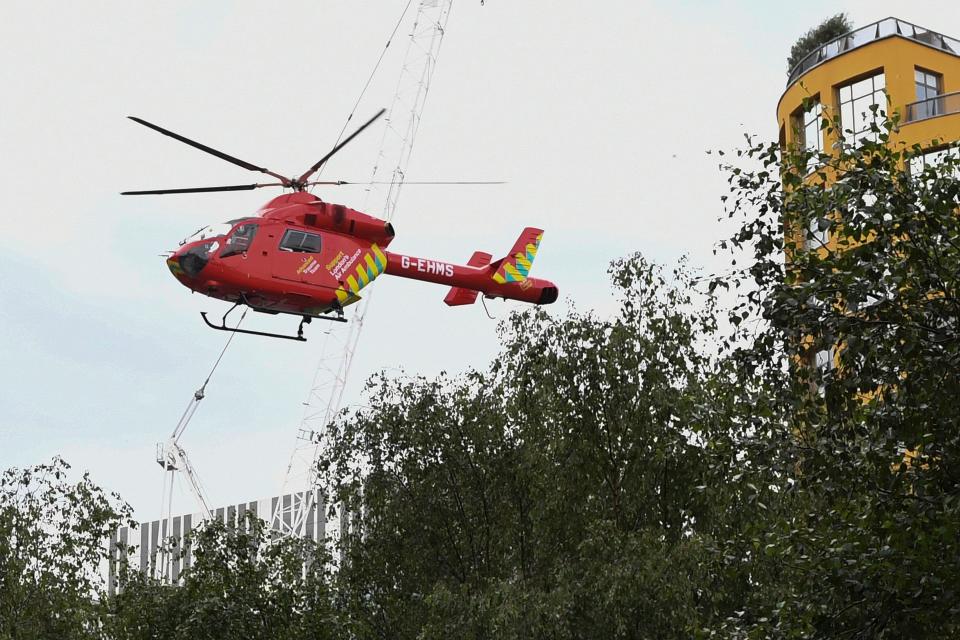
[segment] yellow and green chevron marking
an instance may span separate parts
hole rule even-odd
[[[357,267],[349,272],[345,280],[345,285],[338,288],[336,292],[337,298],[342,307],[359,300],[358,292],[385,271],[387,260],[384,252],[375,244],[360,256]]]
[[[542,232],[536,236],[533,243],[528,243],[525,248],[525,252],[518,252],[508,259],[505,259],[498,270],[492,277],[496,282],[502,284],[510,282],[521,282],[527,279],[532,263],[536,256],[538,248],[542,238]]]
[[[174,276],[178,276],[184,274],[184,270],[176,259],[171,257],[166,260],[168,267]]]

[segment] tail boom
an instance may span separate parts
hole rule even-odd
[[[535,278],[525,278],[519,281],[500,281],[494,278],[500,265],[501,260],[492,265],[480,266],[457,265],[435,260],[403,255],[387,251],[386,274],[454,287],[445,300],[450,304],[468,304],[473,302],[476,296],[469,297],[469,292],[478,292],[490,297],[498,297],[541,305],[553,303],[558,297],[558,289],[551,281]]]

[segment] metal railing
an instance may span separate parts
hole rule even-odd
[[[905,122],[912,122],[942,115],[960,112],[960,91],[951,93],[943,94],[919,101],[906,105],[906,111]]]
[[[802,75],[816,66],[839,55],[878,40],[894,36],[900,36],[949,53],[960,56],[960,40],[955,39],[896,18],[890,17],[850,32],[821,46],[803,58],[788,74],[787,87],[791,85]]]

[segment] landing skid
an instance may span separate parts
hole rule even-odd
[[[295,336],[282,334],[242,329],[235,327],[227,327],[226,322],[227,316],[244,302],[237,302],[222,316],[220,325],[212,323],[207,317],[207,312],[200,312],[205,323],[212,329],[223,331],[283,339],[305,342],[307,340],[303,335],[303,328],[305,324],[309,324],[312,320],[312,316],[302,316]],[[317,318],[334,322],[348,322],[341,314],[335,317],[321,316],[316,316]]]

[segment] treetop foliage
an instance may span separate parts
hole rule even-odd
[[[789,73],[803,58],[823,45],[853,30],[853,24],[845,13],[839,13],[825,20],[819,25],[809,30],[795,42],[791,49],[787,62],[787,72]]]
[[[109,497],[85,474],[77,483],[68,480],[69,464],[55,457],[51,462],[24,469],[8,468],[0,477],[0,638],[81,638],[94,637],[91,631],[100,619],[93,600],[105,596],[104,584],[99,572],[99,562],[105,559],[104,542],[118,527],[130,524],[131,509],[115,495]]]

